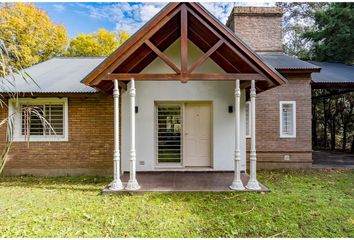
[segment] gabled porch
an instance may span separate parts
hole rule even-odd
[[[113,94],[114,100],[114,179],[109,187],[109,191],[122,191],[124,188],[129,191],[136,191],[161,188],[162,184],[171,184],[170,191],[181,191],[171,176],[172,172],[163,174],[151,174],[137,173],[137,164],[143,158],[150,158],[140,150],[140,156],[138,149],[145,145],[151,148],[150,154],[155,147],[152,142],[154,121],[150,114],[140,115],[146,121],[138,123],[145,126],[144,130],[150,137],[147,142],[141,141],[142,135],[138,136],[140,143],[137,147],[137,126],[136,114],[140,111],[136,104],[136,100],[141,92],[140,102],[150,100],[149,105],[143,109],[144,111],[156,101],[162,102],[181,101],[185,103],[196,101],[210,102],[211,106],[209,111],[211,123],[216,118],[215,114],[211,116],[211,109],[219,110],[224,107],[220,104],[211,105],[216,101],[223,102],[223,95],[231,94],[232,100],[230,113],[234,114],[234,121],[230,124],[230,117],[226,116],[228,124],[223,131],[232,138],[228,140],[228,147],[213,152],[213,147],[217,144],[222,145],[223,138],[216,128],[224,125],[223,121],[215,122],[211,126],[220,137],[215,141],[207,140],[211,143],[209,151],[213,153],[213,161],[227,161],[227,170],[233,170],[233,178],[229,179],[229,174],[221,175],[210,173],[212,175],[195,174],[195,185],[191,185],[190,191],[196,191],[203,188],[203,178],[210,177],[208,185],[213,190],[224,190],[228,187],[233,190],[253,190],[257,191],[266,189],[256,180],[256,160],[255,129],[256,125],[255,110],[256,93],[264,91],[282,84],[286,81],[278,72],[268,66],[249,48],[229,30],[206,11],[201,5],[194,3],[172,3],[167,6],[149,22],[84,79],[83,83]],[[243,149],[245,159],[245,135],[241,135],[241,102],[245,102],[246,96],[250,101],[250,159],[250,177],[243,173],[246,169],[246,163],[244,158],[244,167],[241,169],[241,149]],[[216,82],[214,92],[221,91],[218,87],[224,82],[230,83],[226,89],[213,99],[207,94],[195,98],[200,86]],[[181,119],[162,119],[164,126],[163,130],[168,132],[173,131],[175,137],[185,136],[190,134],[179,127]],[[119,126],[124,126],[123,131],[129,130],[129,136],[123,135],[123,162],[129,165],[129,179],[125,185],[121,174],[122,170],[121,157],[120,130]],[[207,152],[208,145],[170,152],[186,159],[194,154],[193,149],[202,148]],[[156,89],[164,90],[164,94],[152,99],[146,96],[150,93],[145,91],[148,83],[152,83]],[[188,179],[193,179],[192,173],[177,173],[182,183]],[[197,48],[201,54],[196,58],[191,57],[191,46]],[[197,116],[204,114],[199,110],[189,116]],[[184,90],[191,91],[190,95],[183,95],[181,85]],[[199,121],[194,123],[196,127],[207,123]],[[177,51],[169,51],[170,47],[176,46],[177,41]],[[227,151],[226,158],[221,156],[222,151]],[[160,149],[157,145],[158,151],[156,158],[160,158]],[[196,144],[202,144],[203,139],[199,138]],[[208,62],[215,67],[204,67]],[[171,134],[161,136],[168,137],[171,143]],[[217,180],[216,176],[222,176],[222,181]],[[157,60],[161,63],[153,68]],[[155,124],[160,125],[159,118]],[[185,140],[184,146],[190,144]],[[122,100],[122,111],[119,106]],[[210,170],[218,171],[217,167]],[[155,112],[153,108],[147,111]],[[197,164],[188,164],[197,167]],[[121,125],[120,120],[125,121]]]

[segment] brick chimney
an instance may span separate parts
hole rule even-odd
[[[254,50],[258,52],[282,52],[282,12],[280,8],[274,7],[234,7],[230,15],[226,24],[229,28],[233,31],[247,44]]]

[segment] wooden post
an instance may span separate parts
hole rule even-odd
[[[119,139],[119,95],[118,80],[114,80],[113,99],[114,97],[114,151],[113,155],[114,167],[114,178],[110,186],[109,187],[110,190],[117,191],[121,190],[124,188],[120,178],[120,160]]]
[[[232,183],[233,184],[229,187],[234,190],[243,190],[245,189],[241,180],[240,163],[241,159],[240,144],[240,98],[241,94],[240,87],[240,80],[236,79],[235,96],[235,146],[234,157],[235,165],[234,178]]]
[[[255,107],[256,107],[255,103],[256,93],[255,84],[255,80],[252,80],[251,83],[250,97],[251,103],[250,101],[251,107],[250,111],[251,121],[250,120],[251,128],[251,134],[250,155],[250,178],[248,183],[246,187],[247,188],[251,190],[260,190],[261,188],[256,178],[256,133],[255,129],[256,125],[256,111]]]
[[[135,81],[133,77],[131,80],[131,84],[129,92],[130,96],[130,103],[131,123],[130,125],[131,139],[130,162],[130,178],[127,184],[126,189],[127,190],[132,191],[140,189],[140,187],[136,179],[136,159],[135,138],[135,95],[136,97]]]

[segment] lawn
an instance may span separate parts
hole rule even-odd
[[[53,178],[17,177],[0,177],[0,237],[354,237],[354,170],[320,170],[312,169],[310,170],[293,170],[259,171],[259,180],[271,189],[271,193],[262,194],[258,193],[152,193],[141,195],[124,194],[112,196],[101,196],[100,191],[110,180],[109,178],[95,177],[59,177]]]

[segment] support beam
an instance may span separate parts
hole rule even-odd
[[[241,180],[241,174],[240,167],[241,169],[240,163],[241,159],[240,140],[240,99],[241,95],[240,86],[240,80],[236,80],[235,95],[235,146],[234,157],[235,165],[234,178],[232,183],[233,184],[229,187],[234,190],[243,190],[245,189]]]
[[[233,68],[233,71],[231,72],[239,73],[237,72],[241,72],[238,68],[231,63],[229,59],[228,59],[220,53],[219,52],[215,52],[215,54],[219,57],[223,59],[223,61],[227,62],[228,66]],[[200,36],[192,27],[190,30],[189,28],[190,33],[192,33],[196,35],[199,39],[199,41],[203,42],[204,44],[210,46],[208,47],[212,47],[206,40],[201,37]]]
[[[114,97],[114,151],[113,155],[114,167],[114,177],[112,182],[110,186],[109,185],[110,190],[117,191],[124,189],[123,185],[120,178],[120,159],[119,138],[119,93],[118,80],[114,80],[113,99]]]
[[[166,81],[171,80],[180,80],[184,79],[188,81],[192,80],[201,81],[213,81],[217,80],[234,81],[237,79],[247,81],[250,79],[261,80],[266,80],[263,76],[257,73],[208,73],[178,74],[155,74],[133,73],[113,73],[105,76],[103,80],[115,80],[113,79],[130,80],[132,77],[136,80],[146,80],[150,81],[157,80],[162,80]]]
[[[250,52],[246,45],[242,44],[243,43],[239,40],[237,38],[235,43],[239,46],[241,51],[245,53],[256,63],[268,73],[272,78],[270,78],[271,81],[276,83],[276,85],[280,85],[284,83],[287,83],[287,80],[267,66],[257,55],[253,54],[249,54]],[[217,28],[218,28],[218,23],[212,16],[208,15],[208,13],[204,11],[197,10],[201,8],[196,4],[198,3],[190,2],[191,7],[190,6],[189,10],[190,14],[193,10],[191,8],[196,9],[201,15],[203,17],[208,20],[211,24]],[[229,38],[233,38],[232,33],[232,31],[229,31],[225,28],[219,28],[219,29],[223,34],[224,35]],[[239,57],[243,57],[242,53]]]
[[[191,9],[189,9],[189,13],[191,14],[199,21],[210,31],[217,37],[221,40],[223,41],[223,43],[227,45],[231,51],[232,51],[237,55],[245,62],[255,71],[257,72],[259,71],[256,66],[252,63],[241,53],[234,47],[220,34],[214,29],[203,19]]]
[[[158,57],[162,60],[177,73],[181,73],[180,69],[162,52],[152,43],[151,42],[150,40],[146,40],[145,42],[148,47],[158,55]]]
[[[250,155],[250,178],[246,188],[252,190],[260,190],[261,188],[256,178],[256,128],[255,130],[256,124],[256,113],[255,109],[256,105],[255,101],[256,95],[255,80],[252,80],[251,83],[250,97],[251,103],[250,116],[251,114],[251,122],[250,120],[251,127],[250,132],[251,130],[251,134]]]
[[[136,126],[135,121],[135,95],[136,97],[135,80],[131,78],[131,84],[129,92],[130,96],[130,104],[131,122],[130,127],[131,139],[130,160],[130,178],[127,184],[126,189],[127,190],[132,191],[140,189],[140,187],[136,179],[136,153],[135,140],[136,142],[135,129]]]
[[[222,42],[224,41],[220,40],[212,47],[201,57],[196,61],[188,71],[188,73],[192,73],[195,69],[204,63],[207,59],[212,54],[224,43]]]
[[[188,69],[188,38],[187,34],[188,30],[187,8],[185,4],[182,4],[181,9],[181,72],[183,73],[187,73]],[[184,79],[181,79],[182,82],[184,82]]]
[[[150,23],[144,28],[138,32],[139,39],[134,43],[130,41],[125,44],[119,49],[122,54],[117,60],[114,54],[113,58],[109,57],[105,60],[106,63],[100,67],[94,75],[89,77],[91,79],[85,79],[85,84],[92,85],[97,84],[97,81],[91,83],[94,78],[98,79],[98,81],[103,80],[102,76],[104,76],[112,72],[121,64],[135,51],[144,43],[146,39],[148,39],[152,36],[164,25],[176,15],[180,12],[180,7],[175,8],[171,13],[169,11],[175,7],[173,6],[179,3],[174,3],[162,10],[168,12],[168,16],[163,17],[162,14],[158,16],[157,22],[154,26]],[[102,66],[106,65],[109,67],[105,68]]]

